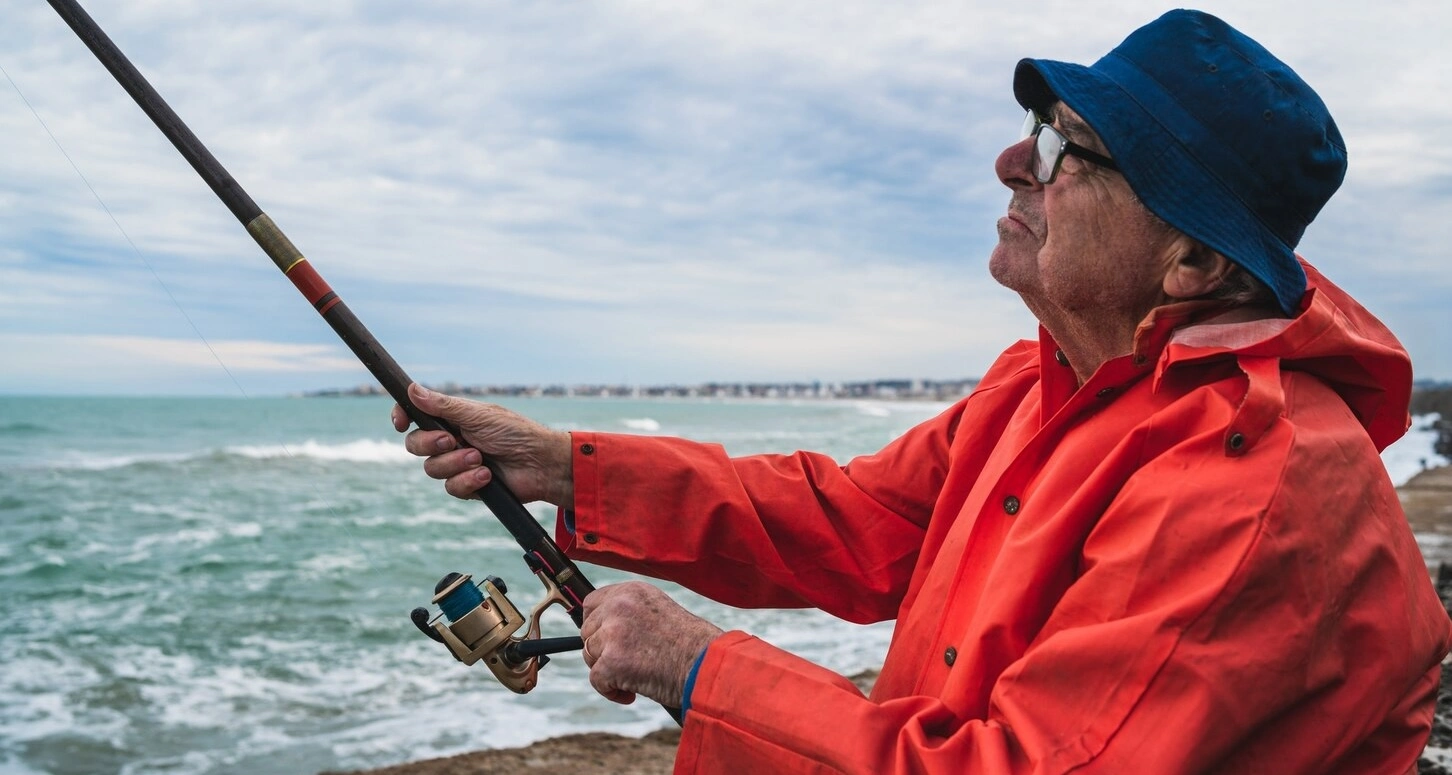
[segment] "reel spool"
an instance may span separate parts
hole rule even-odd
[[[441,614],[431,618],[429,610],[423,607],[412,609],[411,620],[428,637],[447,646],[454,657],[468,666],[483,660],[499,682],[516,693],[527,693],[536,686],[538,670],[549,662],[548,654],[581,649],[583,645],[580,636],[540,639],[540,616],[549,606],[558,604],[569,610],[569,603],[546,574],[537,569],[536,574],[545,586],[548,595],[533,608],[527,620],[507,597],[507,588],[503,580],[495,576],[487,576],[477,585],[471,582],[472,575],[452,572],[444,576],[436,586],[432,603],[440,607]],[[514,636],[528,624],[523,638]]]

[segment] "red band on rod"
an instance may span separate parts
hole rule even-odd
[[[300,259],[286,271],[287,276],[310,303],[316,305],[323,296],[332,293],[332,290],[326,282],[311,266],[305,259]]]

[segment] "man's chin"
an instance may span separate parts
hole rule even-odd
[[[994,248],[990,255],[988,265],[990,276],[1001,285],[1012,290],[1018,290],[1014,281],[1015,268],[1011,250],[1001,240]]]

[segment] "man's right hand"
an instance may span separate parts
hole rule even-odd
[[[424,413],[449,421],[459,428],[468,447],[463,447],[446,431],[413,430],[405,438],[405,448],[411,453],[425,458],[424,469],[427,476],[445,481],[445,491],[458,498],[467,499],[492,480],[492,472],[482,464],[481,452],[497,467],[506,486],[523,502],[542,500],[569,508],[573,503],[571,440],[567,432],[553,430],[500,406],[439,394],[414,383],[409,386],[409,399]],[[393,426],[400,432],[406,431],[411,423],[402,408],[395,405],[392,411]]]

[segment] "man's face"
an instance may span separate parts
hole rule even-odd
[[[1001,284],[1019,293],[1032,311],[1053,330],[1053,323],[1071,320],[1132,318],[1131,325],[1162,300],[1163,280],[1177,233],[1150,214],[1136,198],[1121,174],[1071,155],[1064,156],[1057,178],[1049,185],[1040,184],[1031,171],[1033,144],[1031,137],[1007,148],[996,161],[998,178],[1013,191],[1007,215],[998,221],[999,241],[990,258],[990,273]],[[1107,156],[1099,138],[1070,108],[1059,102],[1047,112],[1053,126],[1070,141]]]

